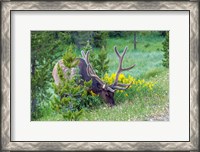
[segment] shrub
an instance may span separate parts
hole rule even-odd
[[[162,65],[167,68],[169,68],[169,32],[167,32],[166,37],[164,42],[162,43],[163,47],[162,51],[164,52],[164,57],[162,61],[163,62]]]
[[[97,74],[99,77],[103,77],[103,76],[107,71],[108,73],[109,65],[108,52],[106,51],[104,47],[102,47],[101,51],[98,52],[95,62],[93,62],[94,64],[94,69],[95,69]]]
[[[70,44],[72,43],[72,41],[71,36],[69,32],[65,32],[47,31],[35,31],[31,32],[31,60],[33,64],[34,62],[34,60],[39,60],[37,61],[41,62],[45,56],[46,59],[50,59],[52,61],[56,59],[61,57],[63,54],[64,49]]]
[[[92,45],[96,48],[101,48],[102,46],[106,46],[106,40],[108,37],[108,32],[97,31],[93,32],[92,43]]]
[[[31,76],[31,119],[34,120],[41,118],[45,112],[45,109],[47,105],[48,100],[50,96],[50,95],[47,90],[49,87],[49,74],[48,76],[49,69],[49,65],[50,67],[49,61],[47,61],[44,59],[42,63],[38,63],[40,62],[36,61],[36,66],[37,67],[34,72]]]
[[[73,75],[75,76],[70,79],[64,77],[64,74],[61,68],[58,63],[58,75],[60,79],[60,81],[58,85],[54,84],[53,85],[55,92],[54,100],[51,103],[52,110],[53,109],[59,113],[61,113],[64,119],[67,120],[79,120],[81,117],[83,112],[89,108],[96,105],[100,103],[100,100],[95,96],[91,96],[87,95],[89,94],[88,90],[89,90],[92,84],[91,80],[87,82],[80,79],[80,75],[78,73],[78,67],[77,70],[77,74]],[[74,62],[74,61],[76,57],[71,48],[65,54],[63,57],[63,63],[69,68],[73,68],[77,67],[78,62]],[[66,75],[70,76],[70,71],[69,69],[67,74],[66,72]]]
[[[83,48],[84,52],[86,53],[88,50],[90,53],[90,57],[89,55],[90,59],[90,62],[92,66],[94,69],[95,71],[96,63],[96,59],[97,57],[91,45],[89,39],[86,44]]]

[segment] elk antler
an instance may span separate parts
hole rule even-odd
[[[89,61],[89,56],[88,58],[89,55],[89,51],[87,51],[85,55],[84,51],[81,51],[82,57],[83,57],[85,61],[87,66],[86,70],[88,75],[91,77],[96,79],[100,84],[104,85],[103,81],[97,76],[91,65]]]
[[[92,78],[94,78],[101,84],[103,89],[106,89],[112,92],[116,91],[114,90],[108,86],[106,86],[106,85],[96,74],[91,65],[89,61],[89,53],[91,52],[87,51],[86,55],[84,52],[85,51],[81,51],[82,56],[85,61],[87,65],[87,66],[86,70],[88,75]]]
[[[87,65],[87,69],[86,69],[88,73],[88,75],[96,77],[98,79],[101,81],[101,79],[96,75],[95,71],[93,69],[89,61],[89,54],[90,52],[88,51],[86,52],[86,55],[84,55],[85,57],[84,58]],[[82,54],[85,54],[84,51],[82,51]],[[92,72],[92,75],[91,75],[91,72]],[[88,69],[88,70],[87,70]]]
[[[121,72],[130,70],[131,69],[135,66],[135,64],[127,68],[122,68],[122,63],[127,50],[127,48],[126,46],[122,54],[123,55],[120,55],[116,47],[116,45],[114,48],[115,52],[117,55],[119,59],[119,65],[115,80],[113,84],[111,86],[113,89],[124,90],[128,88],[132,83],[132,82],[129,84],[122,84],[118,83],[118,79]]]

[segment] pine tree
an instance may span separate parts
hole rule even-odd
[[[169,68],[169,32],[167,32],[166,37],[164,42],[162,43],[163,47],[162,51],[164,52],[164,57],[162,61],[163,62],[162,65],[167,68]]]
[[[109,65],[109,59],[107,57],[108,54],[104,47],[104,45],[101,50],[98,54],[98,56],[96,60],[96,66],[97,74],[99,77],[103,77],[106,72],[108,72],[109,67],[108,63]]]
[[[91,41],[87,40],[86,46],[83,48],[86,54],[87,50],[88,51],[92,52],[93,50],[91,44],[90,46],[90,42]]]
[[[88,96],[88,91],[92,84],[92,80],[87,82],[86,81],[82,82],[78,73],[71,78],[67,77],[64,77],[64,73],[62,69],[58,63],[58,75],[60,79],[59,85],[53,84],[55,93],[54,99],[51,103],[51,107],[57,112],[61,114],[65,120],[79,120],[81,117],[84,110],[85,109],[95,104],[99,104],[100,100],[97,98],[92,96]],[[72,68],[76,68],[78,63],[74,61],[78,61],[80,60],[76,60],[76,56],[73,51],[73,47],[69,47],[69,49],[65,54],[62,59],[64,64],[67,68],[69,68],[67,75],[69,76],[71,71],[69,70]]]
[[[64,65],[68,68],[70,69],[77,66],[78,64],[78,60],[76,60],[76,55],[73,51],[73,47],[71,44],[68,49],[68,51],[66,51],[66,52],[62,58],[63,60]]]
[[[86,88],[83,88],[86,86],[81,87],[77,82],[77,80],[79,77],[79,75],[78,74],[71,78],[69,78],[69,77],[71,70],[69,69],[74,68],[76,68],[78,63],[78,60],[76,60],[76,56],[73,51],[73,47],[71,45],[62,58],[64,64],[68,69],[66,75],[67,73],[67,77],[63,76],[65,75],[62,69],[58,63],[57,71],[58,69],[58,74],[60,81],[58,85],[54,84],[53,85],[56,96],[54,96],[54,100],[51,103],[51,107],[57,112],[62,114],[64,119],[69,120],[79,120],[82,112],[81,108],[79,108],[80,100],[81,95],[86,96],[87,94]]]
[[[94,52],[89,40],[88,40],[86,45],[83,50],[84,50],[85,54],[88,50],[90,52],[89,59],[92,66],[95,72],[96,72],[96,58],[97,58],[95,54],[95,52]]]
[[[90,40],[92,40],[91,44],[96,48],[101,48],[102,46],[106,46],[106,40],[108,37],[108,32],[104,31],[96,31],[92,33],[92,39]]]

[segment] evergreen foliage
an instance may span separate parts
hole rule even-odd
[[[71,32],[73,44],[74,43],[78,49],[80,49],[87,44],[87,41],[91,41],[92,39],[92,32],[90,31],[77,31],[79,32],[73,31],[75,32]]]
[[[93,47],[97,48],[101,48],[102,46],[106,46],[106,40],[108,37],[108,32],[107,32],[95,31],[97,32],[93,32],[92,43]]]
[[[58,63],[58,75],[60,79],[60,83],[57,85],[53,84],[56,95],[51,103],[51,107],[57,112],[63,115],[64,120],[78,120],[81,118],[81,114],[88,108],[89,108],[95,104],[99,104],[100,100],[97,98],[92,96],[88,96],[88,91],[92,85],[92,81],[91,80],[87,82],[85,80],[82,84],[82,79],[81,81],[80,76],[78,73],[78,68],[77,70],[77,74],[73,76],[75,77],[69,78],[70,77],[65,78],[64,75],[62,68],[61,68]],[[63,62],[69,69],[78,67],[77,66],[78,62],[74,62],[76,60],[76,56],[73,52],[72,50],[68,50],[63,57]],[[70,73],[70,70],[68,70],[67,74],[69,77]]]
[[[35,69],[34,74],[31,75],[31,109],[32,113],[31,117],[33,121],[34,120],[42,117],[45,111],[46,111],[45,108],[47,106],[45,101],[48,101],[48,99],[50,96],[49,92],[47,91],[50,86],[49,83],[49,79],[48,70],[50,66],[49,61],[47,61],[44,59],[42,63],[39,63],[36,59],[36,64],[37,68]]]
[[[77,66],[78,64],[78,60],[76,60],[76,55],[77,54],[73,53],[73,47],[74,49],[73,45],[71,45],[68,47],[68,51],[66,51],[66,52],[62,58],[63,60],[64,65],[68,68],[70,69]]]
[[[164,67],[169,68],[169,32],[167,32],[166,37],[163,43],[162,42],[163,47],[162,51],[164,52],[164,57],[162,61],[164,63],[162,63]]]
[[[64,52],[63,50],[71,43],[71,35],[67,32],[44,31],[43,31],[35,31],[31,33],[31,111],[32,109],[31,118],[32,120],[36,120],[42,117],[47,112],[49,102],[48,102],[51,96],[51,93],[47,91],[49,90],[47,89],[51,87],[50,83],[53,81],[52,75],[52,71],[54,64],[60,56],[62,56]]]
[[[106,45],[106,40],[108,37],[108,32],[100,31],[81,31],[77,32],[71,32],[73,44],[74,43],[77,47],[79,49],[87,45],[87,41],[90,41],[91,46],[97,48],[101,48],[103,44],[105,47]]]
[[[94,69],[95,72],[96,68],[96,62],[97,56],[95,54],[95,52],[94,52],[89,40],[88,39],[86,46],[83,47],[84,52],[86,53],[88,50],[90,52],[89,59],[91,64]]]
[[[90,41],[88,40],[86,44],[83,48],[83,49],[85,52],[86,53],[88,51],[92,52],[93,50],[91,44],[90,46]]]
[[[109,68],[109,64],[108,53],[105,49],[106,48],[102,47],[101,51],[99,51],[97,59],[95,61],[95,67],[97,74],[99,77],[103,77],[104,76],[107,71],[108,73]]]
[[[130,32],[122,31],[112,31],[108,33],[108,36],[114,38],[124,38],[128,36],[130,36]]]
[[[45,31],[35,31],[31,33],[31,51],[32,55],[31,56],[32,62],[37,59],[38,62],[42,62],[43,58],[47,58],[51,60],[55,60],[64,54],[63,50],[64,51],[68,45],[72,43],[71,36],[69,33],[70,32],[63,32]]]

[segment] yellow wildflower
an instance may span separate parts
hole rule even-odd
[[[124,74],[120,74],[119,77],[118,81],[119,80],[121,83],[125,77],[125,75]]]
[[[128,88],[132,88],[131,87],[136,89],[136,91],[138,91],[142,89],[142,88],[150,90],[153,90],[153,86],[156,84],[152,82],[147,82],[143,79],[138,79],[136,80],[133,76],[129,75],[127,76],[129,77],[125,77],[125,75],[121,73],[119,76],[118,81],[119,83],[128,84],[132,82],[132,85]],[[116,77],[116,74],[114,73],[113,72],[110,76],[106,73],[103,78],[103,79],[106,83],[110,85],[111,84],[113,83]],[[120,91],[116,91],[121,93],[125,91],[122,90],[118,90]],[[126,94],[125,95],[126,97]]]
[[[116,76],[117,75],[113,73],[112,75],[111,73],[111,78],[114,80]]]
[[[96,96],[96,94],[91,90],[90,92],[92,96]]]

